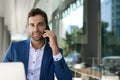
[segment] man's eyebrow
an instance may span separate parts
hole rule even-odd
[[[38,22],[37,25],[44,25],[46,23],[42,22]]]
[[[38,22],[37,25],[42,24],[46,24],[43,22]],[[29,25],[34,25],[34,23],[29,23]]]
[[[44,24],[44,22],[38,22],[38,24]]]

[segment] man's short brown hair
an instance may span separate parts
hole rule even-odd
[[[31,17],[37,15],[42,15],[44,17],[46,25],[48,25],[48,21],[47,14],[42,10],[38,8],[34,9],[31,9],[29,13],[28,14],[28,20],[30,16]]]

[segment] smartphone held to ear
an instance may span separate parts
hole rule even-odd
[[[46,29],[46,30],[50,30],[49,26],[47,24]],[[46,37],[47,42],[49,42],[49,37]]]

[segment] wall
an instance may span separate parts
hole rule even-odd
[[[3,0],[0,0],[0,17],[4,16],[3,15]]]
[[[7,28],[4,24],[4,18],[2,17],[0,17],[0,61],[2,61],[4,55],[7,49],[10,42],[10,34]]]
[[[3,25],[4,20],[1,16],[0,19],[0,62],[2,58],[2,54],[3,46],[2,47],[3,44],[3,31],[4,23]]]

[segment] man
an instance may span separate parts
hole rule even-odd
[[[28,80],[54,80],[54,72],[58,80],[72,80],[71,72],[70,71],[65,62],[64,58],[63,58],[61,49],[58,48],[57,39],[55,34],[50,30],[49,29],[47,16],[45,12],[40,9],[36,8],[38,9],[32,9],[28,14],[28,32],[30,33],[31,39],[18,42],[12,42],[9,47],[3,61],[6,62],[23,62],[25,67],[25,71],[27,79]],[[49,37],[49,41],[48,39]]]

